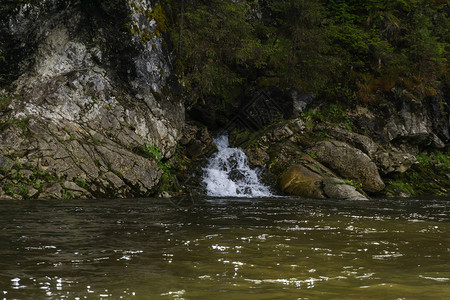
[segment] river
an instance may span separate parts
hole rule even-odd
[[[217,198],[210,197],[203,199],[131,199],[121,200],[0,202],[0,299],[349,299],[450,299],[450,201],[444,199],[426,200],[386,200],[364,201],[310,200],[286,198],[247,199]]]

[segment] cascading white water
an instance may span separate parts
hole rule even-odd
[[[214,140],[217,146],[219,151],[210,158],[207,166],[204,170],[204,176],[203,181],[206,186],[207,194],[210,196],[248,197],[265,197],[272,196],[268,187],[264,186],[259,180],[257,172],[248,166],[248,160],[245,154],[242,150],[235,148],[230,148],[228,142],[228,135],[223,135]]]

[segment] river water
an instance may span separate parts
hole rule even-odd
[[[283,198],[251,199],[212,198],[171,200],[159,199],[132,199],[128,200],[0,202],[0,299],[357,299],[450,299],[450,200],[390,200],[360,201],[311,200]]]

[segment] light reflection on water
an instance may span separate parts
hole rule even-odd
[[[0,202],[0,299],[212,299],[261,299],[352,298],[416,298],[439,299],[450,298],[450,202],[446,200],[387,200],[368,202],[322,201],[277,198],[273,199],[218,199],[198,200],[196,205],[188,207],[175,206],[165,200],[149,199],[86,201]]]

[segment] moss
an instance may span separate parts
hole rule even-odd
[[[435,152],[430,155],[420,154],[416,157],[419,163],[406,172],[401,174],[396,174],[386,180],[388,184],[386,191],[393,193],[395,196],[400,191],[405,192],[412,196],[429,195],[448,195],[448,189],[450,189],[450,178],[447,176],[450,168],[450,157],[447,153]]]
[[[21,164],[20,162],[15,162],[10,169],[4,168],[0,168],[0,174],[4,176],[2,188],[5,193],[10,196],[19,196],[24,199],[30,198],[29,193],[29,189],[32,188],[36,189],[38,192],[32,197],[34,198],[38,197],[39,193],[41,193],[43,189],[44,183],[52,183],[60,181],[57,177],[51,174],[26,165]],[[31,175],[27,176],[24,175],[25,171],[32,171]]]
[[[163,160],[163,156],[161,155],[159,147],[148,144],[146,144],[136,148],[135,147],[134,152],[156,162],[158,166],[163,172],[161,176],[158,188],[159,192],[176,191],[178,188],[178,182],[176,178],[171,171],[172,165],[166,161]]]
[[[156,26],[155,33],[158,34],[161,32],[163,32],[167,31],[167,23],[168,23],[166,15],[164,10],[161,4],[157,3],[153,8],[151,13],[147,14],[147,18],[151,20],[153,20],[152,19],[156,21]]]
[[[130,32],[133,35],[139,36],[141,43],[146,43],[152,40],[155,36],[159,36],[162,32],[166,32],[168,28],[167,26],[168,22],[164,9],[160,3],[156,4],[153,8],[151,12],[147,12],[146,15],[144,10],[139,8],[138,6],[133,3],[131,3],[132,8],[140,13],[145,15],[145,16],[149,22],[153,20],[156,21],[156,27],[151,31],[147,28],[140,29],[138,25],[128,22],[124,25]]]
[[[319,123],[328,123],[334,125],[338,125],[343,124],[348,131],[355,131],[356,128],[351,119],[349,119],[347,112],[347,106],[340,104],[331,104],[326,106],[311,109],[302,114],[302,117],[305,121],[305,126],[308,132],[311,132],[314,127],[314,124]]]
[[[1,112],[5,111],[11,102],[12,100],[12,98],[7,96],[0,96],[0,112]]]
[[[31,133],[28,129],[28,124],[30,117],[25,117],[27,118],[19,119],[14,119],[8,120],[4,122],[0,122],[0,132],[1,132],[13,125],[18,126],[20,129],[21,127],[22,132],[25,136],[29,136],[32,134]]]
[[[398,179],[391,181],[389,186],[386,189],[387,192],[392,194],[395,195],[399,195],[399,193],[406,193],[409,195],[415,195],[416,193],[413,186],[412,186],[408,183],[401,180],[401,179]]]
[[[61,198],[63,200],[70,200],[74,199],[74,195],[73,191],[68,190],[64,190]]]
[[[79,186],[83,188],[86,188],[87,186],[87,184],[85,180],[77,178],[76,176],[74,179],[74,182]]]

